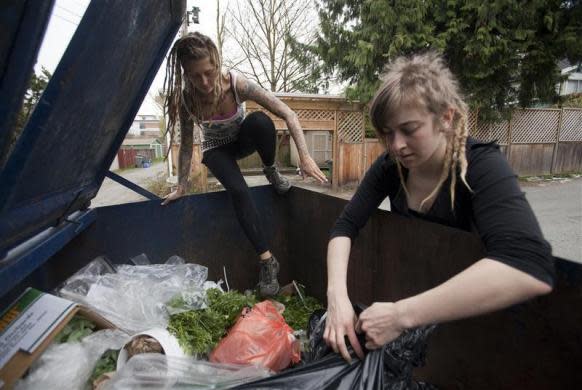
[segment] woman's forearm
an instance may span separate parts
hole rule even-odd
[[[418,295],[396,302],[396,306],[401,314],[402,325],[406,328],[410,328],[429,324],[438,323],[465,318],[498,310],[540,295],[549,293],[552,289],[548,285],[521,271],[495,260],[484,258],[439,286]]]
[[[188,132],[186,128],[185,131],[182,131],[178,162],[178,183],[182,191],[187,191],[189,187],[188,183],[190,174],[192,156],[193,142],[193,130],[189,131]]]
[[[286,114],[284,118],[286,122],[288,128],[297,148],[298,152],[300,158],[304,158],[305,156],[309,156],[309,153],[305,139],[303,131],[300,124],[297,116],[295,112],[290,109],[288,109]]]
[[[328,245],[327,258],[327,266],[328,284],[327,291],[328,299],[332,296],[347,296],[347,271],[349,258],[351,247],[351,240],[347,237],[336,237],[331,239]]]

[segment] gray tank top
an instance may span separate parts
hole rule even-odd
[[[245,111],[243,105],[240,100],[236,88],[236,73],[229,71],[232,88],[237,106],[236,111],[225,116],[216,116],[208,121],[202,121],[200,124],[201,130],[202,152],[236,141],[239,133],[241,124],[245,116]]]

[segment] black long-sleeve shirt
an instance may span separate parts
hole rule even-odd
[[[468,190],[462,181],[458,177],[455,194],[454,213],[451,207],[450,192],[450,181],[446,181],[441,188],[431,208],[425,213],[419,213],[408,208],[406,196],[401,184],[395,162],[385,152],[376,160],[367,172],[357,191],[336,222],[331,232],[331,237],[345,236],[353,240],[372,214],[387,196],[390,200],[392,212],[402,215],[426,220],[468,231],[477,231],[486,249],[486,257],[506,264],[529,274],[553,287],[555,271],[549,243],[544,239],[537,221],[529,204],[519,186],[518,179],[495,143],[481,143],[469,137],[467,144],[467,157],[468,165],[466,178],[472,192]],[[406,178],[407,172],[403,167],[403,173]]]

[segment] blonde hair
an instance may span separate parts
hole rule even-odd
[[[409,57],[399,57],[387,66],[385,72],[381,77],[382,85],[376,93],[370,104],[370,118],[379,139],[391,154],[393,154],[386,142],[384,130],[386,121],[392,116],[394,112],[404,105],[410,104],[423,105],[435,118],[435,125],[445,130],[447,142],[444,163],[439,180],[435,188],[420,204],[421,211],[426,202],[436,195],[447,178],[451,176],[450,190],[451,207],[454,211],[455,191],[458,171],[462,181],[470,191],[470,188],[466,180],[467,164],[465,149],[468,132],[467,120],[468,108],[460,92],[457,80],[451,72],[442,57],[437,53],[432,51],[423,54],[419,54]],[[450,129],[444,129],[439,120],[448,108],[455,110]],[[400,162],[395,158],[401,183],[406,194],[409,195],[404,179]]]
[[[166,133],[170,133],[171,142],[173,142],[176,124],[179,119],[191,119],[195,124],[199,124],[202,117],[212,115],[216,110],[222,94],[222,79],[221,75],[222,67],[221,59],[217,48],[213,41],[207,36],[198,32],[194,32],[186,35],[175,42],[168,56],[163,91],[165,96],[164,113],[167,117],[167,128]],[[183,68],[186,61],[193,61],[205,59],[209,58],[217,73],[212,94],[212,101],[209,112],[203,112],[202,95],[196,89],[190,80],[184,77]]]

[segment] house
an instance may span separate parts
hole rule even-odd
[[[576,93],[582,93],[582,63],[580,62],[576,64],[571,64],[566,60],[561,60],[558,65],[561,73],[561,75],[566,78],[559,84],[559,95],[561,96],[568,95]]]
[[[143,151],[151,150],[151,152],[144,154],[148,154],[148,157],[156,158],[160,158],[164,157],[164,148],[162,143],[158,139],[154,138],[126,138],[123,142],[121,148],[124,149],[134,149],[138,150]]]
[[[131,134],[134,136],[138,136],[149,137],[154,138],[160,136],[160,118],[156,115],[137,115],[134,120],[129,130],[129,134]]]

